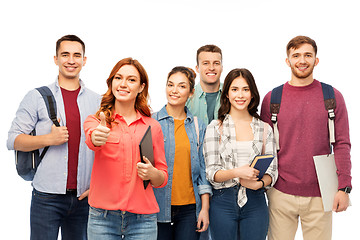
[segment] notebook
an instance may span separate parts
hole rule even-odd
[[[151,126],[149,126],[146,131],[140,142],[139,146],[140,150],[140,159],[144,164],[143,156],[144,156],[149,159],[149,160],[152,164],[154,167],[154,161],[153,146],[152,141]],[[144,189],[146,189],[150,181],[148,180],[144,180]]]
[[[253,160],[250,165],[250,167],[252,167],[260,171],[259,175],[258,176],[259,179],[262,179],[263,176],[267,170],[272,161],[273,161],[274,157],[273,155],[269,154],[267,155],[259,155],[255,156]]]

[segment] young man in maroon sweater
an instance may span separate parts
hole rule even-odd
[[[321,83],[313,78],[313,70],[320,60],[316,57],[317,47],[315,41],[305,36],[297,36],[290,41],[287,46],[287,56],[286,63],[291,69],[291,81],[284,83],[280,111],[277,117],[280,143],[280,149],[278,153],[278,166],[279,176],[274,188],[268,191],[270,217],[269,240],[294,239],[297,229],[299,216],[301,221],[304,239],[331,239],[332,229],[332,212],[324,212],[314,163],[313,156],[322,155],[330,153],[329,142],[328,113],[325,109]],[[333,145],[339,185],[333,204],[333,212],[345,211],[349,205],[349,195],[351,188],[351,172],[349,127],[347,111],[344,100],[340,92],[334,88],[336,102],[335,115],[335,141]],[[262,104],[261,119],[272,125],[271,118],[270,105],[271,91],[265,97]]]

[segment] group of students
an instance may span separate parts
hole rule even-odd
[[[59,228],[63,239],[226,239],[294,239],[300,217],[304,239],[331,239],[332,212],[324,212],[312,157],[330,152],[327,128],[327,113],[323,108],[321,83],[313,78],[313,69],[318,63],[316,42],[306,36],[294,37],[287,46],[287,63],[292,71],[291,80],[284,84],[281,111],[278,115],[278,126],[280,138],[280,150],[277,149],[272,127],[270,107],[271,91],[264,97],[260,116],[258,112],[260,96],[253,76],[249,70],[242,68],[232,69],[220,84],[220,77],[223,69],[221,49],[214,45],[206,45],[198,49],[196,71],[200,76],[200,82],[195,85],[196,72],[190,68],[179,66],[172,68],[164,82],[167,102],[160,111],[152,113],[148,103],[149,78],[144,68],[137,60],[130,58],[122,59],[115,65],[106,81],[108,88],[102,97],[86,88],[78,76],[86,62],[85,45],[81,39],[74,35],[67,35],[57,40],[55,62],[59,68],[59,75],[55,82],[49,86],[55,96],[60,126],[55,128],[48,116],[45,104],[36,90],[30,91],[21,102],[10,129],[7,145],[9,149],[29,151],[51,145],[34,176],[30,218],[31,228],[31,239],[57,239]],[[335,89],[336,104],[335,133],[336,141],[333,145],[338,172],[339,190],[335,197],[333,211],[345,211],[349,204],[349,193],[351,189],[351,172],[349,129],[346,108],[342,95]],[[140,155],[139,144],[148,126],[151,126],[154,160],[154,165],[145,157]],[[258,179],[259,171],[249,166],[252,159],[260,154],[271,154],[275,157],[263,177]],[[35,128],[38,136],[28,135]],[[151,181],[146,189],[143,181]]]

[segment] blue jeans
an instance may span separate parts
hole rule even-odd
[[[61,235],[63,240],[70,240],[74,239],[85,240],[87,239],[87,227],[89,206],[86,198],[81,201],[79,201],[76,195],[76,191],[72,192],[67,192],[67,194],[51,194],[40,192],[35,189],[33,189],[30,213],[31,236],[30,239],[39,240],[58,240],[59,227],[61,230]]]
[[[157,219],[156,214],[137,214],[124,211],[114,210],[107,210],[90,207],[89,215],[88,232],[88,236],[89,240],[116,240],[120,239],[133,240],[156,240],[157,234]]]
[[[158,222],[158,240],[198,240],[200,236],[200,233],[196,232],[197,227],[196,206],[194,203],[189,205],[177,206],[171,206],[171,223],[162,223]]]
[[[247,197],[248,199],[246,204],[241,209],[237,203],[239,186],[221,189],[217,190],[213,189],[213,195],[210,202],[210,227],[211,235],[213,240],[238,240],[236,239],[245,240],[265,240],[266,238],[269,222],[269,216],[268,209],[265,197],[264,190],[262,189],[256,191],[248,189],[246,191]]]

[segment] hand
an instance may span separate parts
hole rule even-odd
[[[87,198],[89,194],[89,190],[87,190],[79,196],[78,200],[80,201],[86,198],[86,196]]]
[[[246,165],[233,169],[235,177],[244,179],[249,180],[258,180],[258,176],[259,172],[258,170],[247,165]]]
[[[98,147],[103,145],[106,143],[107,139],[110,134],[110,129],[107,127],[106,122],[106,118],[104,113],[102,111],[99,115],[100,119],[100,123],[97,127],[92,133],[91,136],[91,140],[94,145]]]
[[[68,142],[69,138],[69,134],[66,126],[63,126],[57,127],[53,124],[51,128],[51,131],[49,135],[50,139],[50,145],[60,145],[65,143]],[[58,122],[60,122],[60,119],[58,119]]]
[[[143,157],[144,163],[141,162],[137,163],[137,167],[138,175],[142,180],[150,180],[152,179],[154,175],[154,171],[156,171],[156,170],[148,159],[144,156]]]
[[[349,195],[343,191],[341,191],[339,190],[336,194],[334,200],[333,207],[332,211],[335,212],[339,212],[346,211],[346,210],[349,205],[350,200],[349,199]]]
[[[262,188],[262,182],[260,181],[253,180],[249,180],[241,178],[240,179],[240,183],[243,187],[254,190],[258,190],[258,189]]]
[[[209,214],[207,210],[202,209],[199,214],[197,224],[197,232],[203,232],[207,230],[209,225]]]

